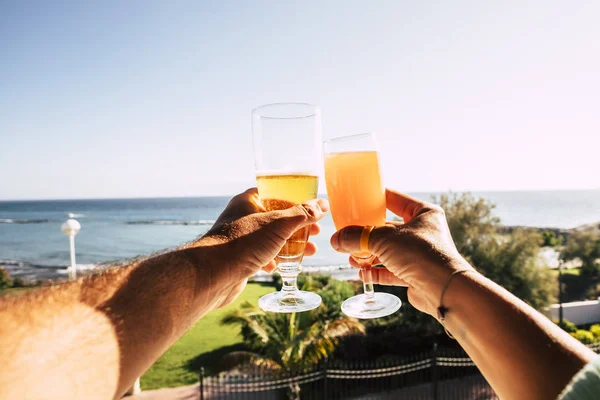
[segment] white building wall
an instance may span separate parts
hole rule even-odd
[[[600,300],[589,300],[587,301],[582,301],[566,303],[563,303],[563,317],[576,325],[580,325],[596,323],[600,323]],[[555,304],[550,307],[550,313],[553,320],[559,320],[559,304]]]

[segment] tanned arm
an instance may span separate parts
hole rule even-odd
[[[302,226],[313,225],[312,233],[318,233],[318,225],[314,225],[329,207],[325,201],[315,201],[285,210],[266,213],[260,204],[255,190],[249,190],[233,199],[214,226],[204,237],[185,247],[76,281],[43,288],[18,296],[0,298],[0,398],[62,399],[73,398],[98,399],[118,398],[141,374],[191,326],[207,312],[230,303],[244,288],[248,277],[262,268],[269,270],[274,268],[273,258],[293,232]],[[308,256],[316,251],[315,245],[309,242],[306,249]]]

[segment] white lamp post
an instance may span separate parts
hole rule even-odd
[[[70,246],[70,255],[71,265],[69,271],[69,275],[70,279],[76,279],[76,270],[75,249],[75,245],[74,241],[76,234],[80,231],[81,227],[80,223],[74,219],[68,219],[61,227],[62,232],[69,236]]]

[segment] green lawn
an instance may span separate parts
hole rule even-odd
[[[562,274],[577,275],[579,275],[580,272],[580,268],[565,268],[562,270]],[[559,269],[551,269],[551,272],[556,276],[558,276],[559,271],[557,270]]]
[[[20,287],[18,288],[11,288],[0,291],[0,296],[12,296],[21,294],[33,289],[34,288],[28,287]]]
[[[206,366],[241,343],[238,328],[229,326],[225,327],[219,324],[221,317],[244,301],[249,301],[256,304],[259,297],[274,290],[272,286],[250,283],[234,303],[222,309],[216,310],[206,315],[199,321],[162,356],[141,378],[141,385],[143,389],[150,389],[166,387],[173,387],[190,384],[198,381],[198,372],[200,365]]]

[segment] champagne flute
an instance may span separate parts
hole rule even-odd
[[[376,138],[373,132],[341,137],[324,142],[325,164],[325,175],[328,197],[333,220],[337,230],[351,225],[374,226],[380,226],[385,224],[386,209],[385,190],[382,184]],[[341,308],[347,316],[364,319],[383,317],[395,312],[402,306],[399,298],[388,293],[374,292],[371,270],[374,257],[372,253],[366,252],[362,252],[351,255],[362,268],[364,293],[350,298],[343,302]]]
[[[319,108],[311,104],[299,103],[277,103],[258,107],[252,111],[252,127],[258,192],[262,203],[268,211],[285,209],[317,197],[318,185],[318,171],[320,163],[321,145],[321,121]],[[306,311],[316,308],[321,304],[321,297],[315,293],[299,290],[297,286],[297,277],[302,268],[301,264],[310,229],[310,225],[297,231],[287,241],[275,259],[277,266],[276,271],[281,275],[283,283],[281,291],[265,295],[259,299],[259,305],[263,310],[286,313]]]

